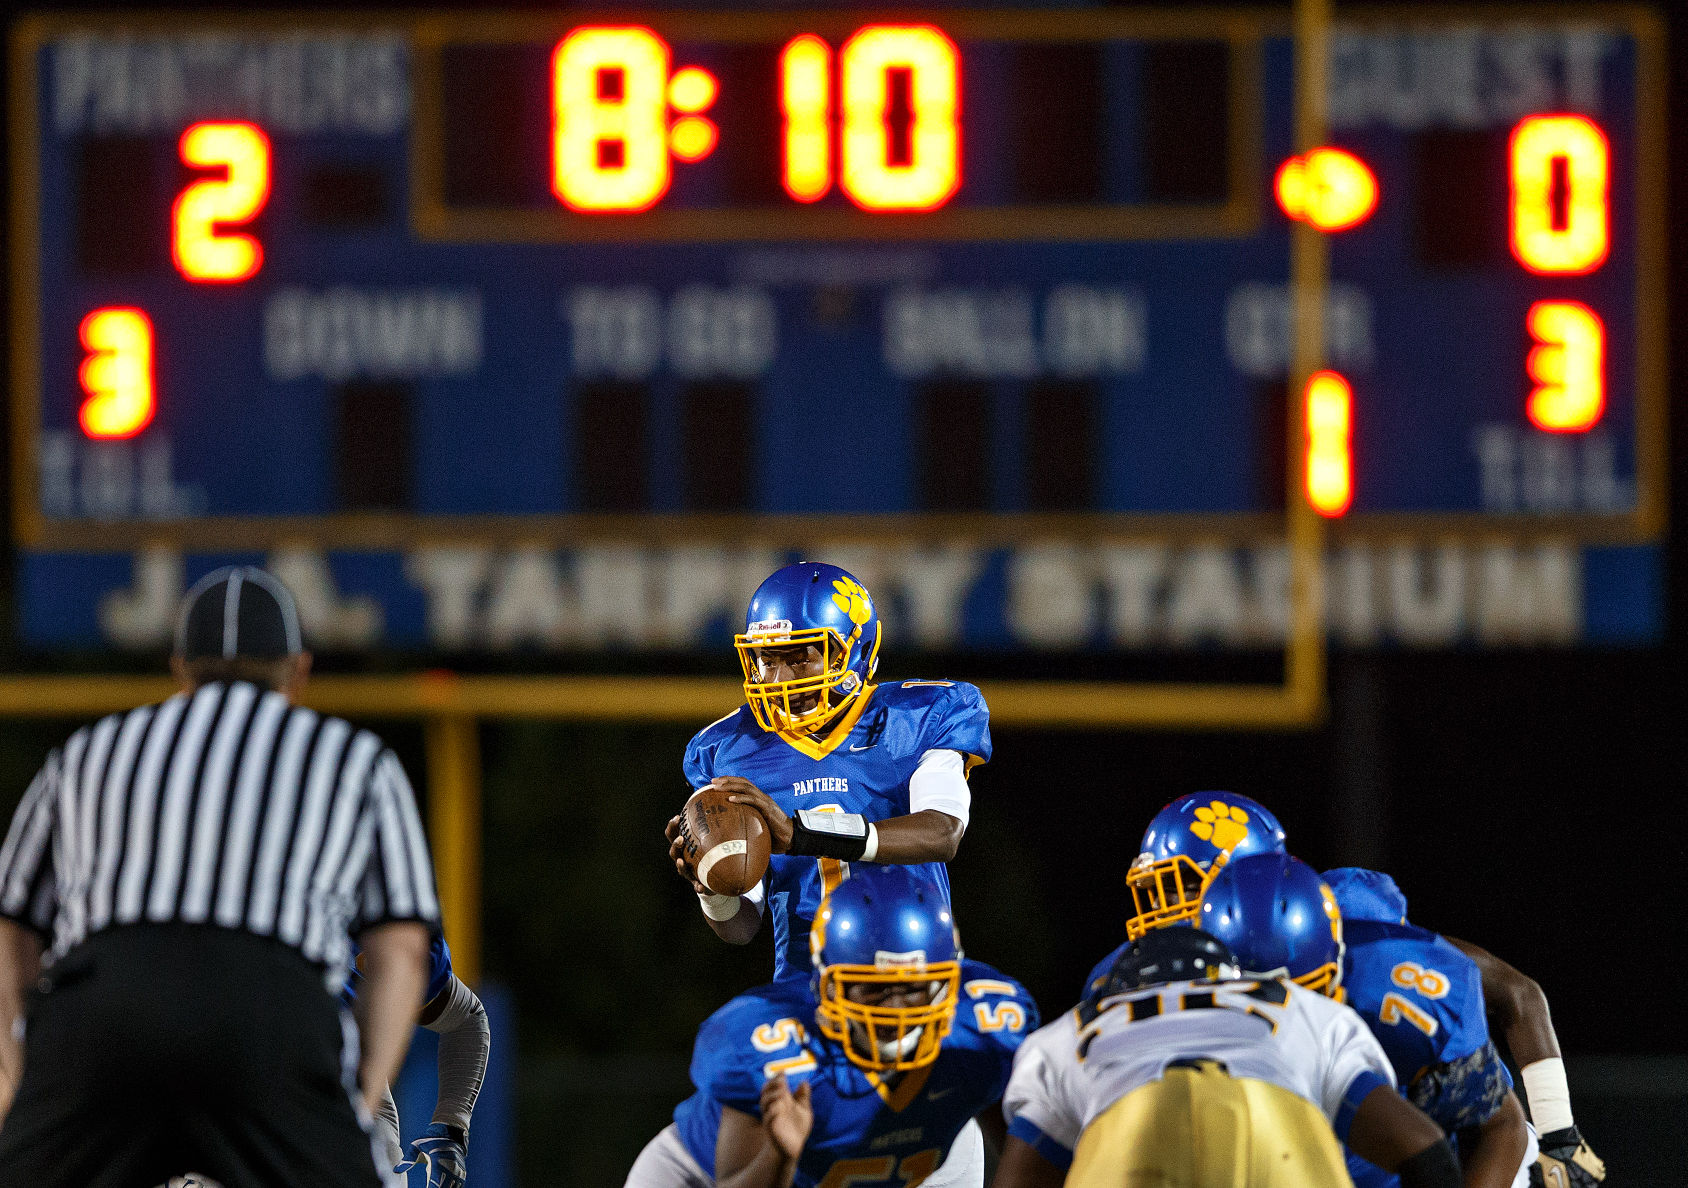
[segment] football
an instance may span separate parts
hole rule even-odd
[[[771,837],[761,813],[749,805],[729,801],[729,793],[710,786],[697,791],[686,804],[680,817],[685,859],[693,865],[698,880],[717,895],[740,895],[754,887],[768,870]]]

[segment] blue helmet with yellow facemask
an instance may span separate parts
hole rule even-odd
[[[841,567],[817,562],[803,562],[778,569],[759,586],[749,604],[745,630],[734,637],[743,670],[746,702],[763,729],[805,735],[822,727],[842,708],[865,694],[876,669],[882,630],[872,598],[863,585]],[[796,673],[798,667],[815,668],[814,672]]]
[[[952,1028],[957,1007],[961,974],[959,937],[947,902],[938,887],[917,877],[909,867],[857,864],[846,879],[822,900],[810,932],[818,1026],[824,1036],[840,1044],[851,1063],[873,1072],[909,1071],[933,1063]]]
[[[1134,901],[1134,913],[1127,923],[1127,938],[1134,941],[1153,929],[1196,922],[1203,891],[1220,869],[1233,858],[1259,853],[1286,853],[1284,832],[1274,815],[1253,799],[1235,793],[1214,791],[1182,797],[1165,806],[1151,822],[1127,879]]]
[[[1229,945],[1246,977],[1286,977],[1311,990],[1342,1000],[1341,982],[1344,950],[1342,918],[1334,892],[1309,865],[1287,854],[1269,853],[1232,858],[1212,879],[1203,894],[1197,926]]]

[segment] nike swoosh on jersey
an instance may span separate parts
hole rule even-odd
[[[953,1092],[956,1086],[951,1086],[940,1090],[932,1090],[927,1095],[928,1101],[935,1101]]]
[[[864,746],[857,746],[853,745],[848,749],[853,753],[863,751],[876,747],[879,743],[870,743]]]

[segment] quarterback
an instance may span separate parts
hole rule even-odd
[[[767,822],[773,856],[765,880],[743,896],[712,896],[683,858],[678,815],[667,824],[671,859],[696,892],[711,929],[728,942],[746,943],[757,933],[764,913],[771,915],[775,944],[775,980],[809,975],[808,931],[823,896],[840,885],[854,862],[905,865],[944,903],[950,899],[945,863],[954,856],[970,816],[967,771],[990,758],[988,711],[977,687],[944,679],[874,683],[883,628],[870,594],[851,574],[834,565],[806,562],[781,568],[762,583],[750,602],[745,629],[734,638],[743,673],[746,704],[698,733],[686,748],[683,767],[692,790],[712,786],[757,809]]]

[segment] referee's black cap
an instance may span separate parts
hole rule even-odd
[[[193,585],[184,598],[176,633],[176,654],[184,659],[225,658],[277,659],[302,653],[303,645],[296,605],[286,586],[266,570],[250,566],[231,566],[212,571]]]

